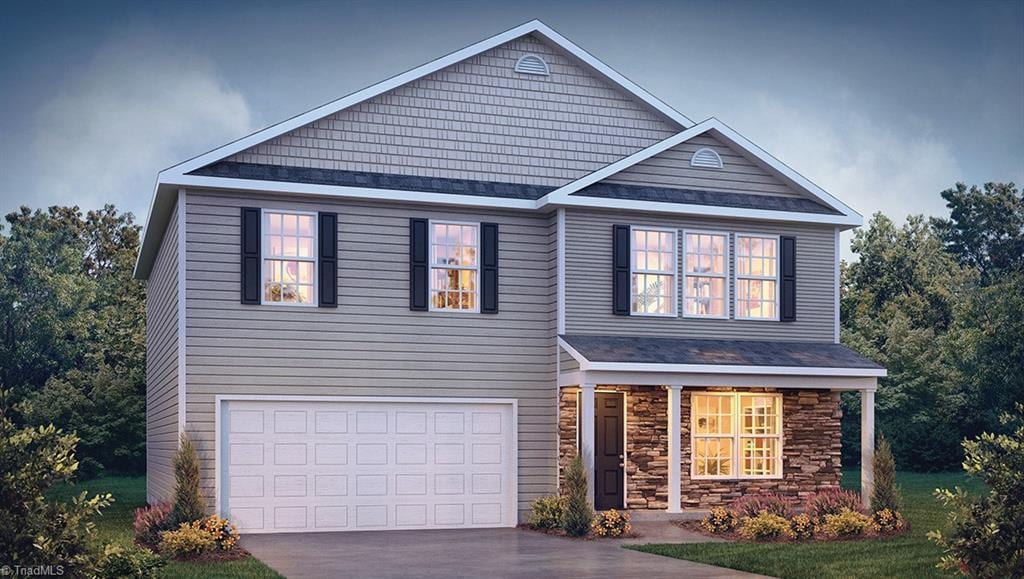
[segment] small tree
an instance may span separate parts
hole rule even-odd
[[[176,484],[173,509],[171,519],[175,527],[181,523],[190,522],[203,518],[205,514],[206,506],[199,489],[200,477],[200,468],[198,456],[194,445],[191,440],[186,434],[182,433],[179,447],[175,454],[173,461],[173,467],[175,472]]]
[[[871,507],[872,513],[876,513],[884,509],[888,509],[894,513],[899,511],[902,505],[901,495],[895,479],[895,462],[890,444],[884,436],[880,436],[873,460],[874,466],[874,487],[871,497]]]
[[[936,497],[951,509],[948,518],[948,534],[937,531],[929,532],[928,537],[945,549],[938,567],[980,579],[1012,577],[1017,578],[1024,577],[1024,404],[1017,403],[1013,414],[1008,413],[1001,416],[1001,423],[1009,427],[1009,434],[984,433],[974,440],[964,441],[965,459],[963,467],[970,476],[979,477],[986,483],[989,492],[979,497],[970,496],[962,489],[936,491]]]
[[[594,512],[588,498],[588,483],[586,470],[581,457],[577,454],[571,459],[564,472],[566,503],[562,524],[563,529],[569,536],[585,536],[590,530],[594,516]]]
[[[78,463],[75,457],[76,435],[64,433],[52,425],[33,427],[17,428],[9,418],[8,391],[0,391],[0,522],[0,564],[26,567],[37,565],[63,565],[63,573],[72,576],[87,575],[95,565],[99,555],[93,540],[93,525],[88,519],[113,502],[111,494],[96,495],[89,499],[85,491],[66,502],[47,497],[47,491],[59,483],[68,481],[76,472]]]

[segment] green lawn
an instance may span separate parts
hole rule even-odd
[[[905,500],[904,514],[911,523],[911,532],[898,538],[831,542],[759,544],[743,543],[683,544],[661,544],[630,547],[646,552],[784,578],[847,578],[912,577],[916,579],[944,576],[935,566],[941,550],[925,537],[926,532],[942,527],[945,519],[944,507],[931,495],[935,488],[950,488],[956,485],[980,491],[980,484],[970,481],[961,473],[899,473],[897,477]],[[843,478],[845,487],[859,489],[859,471],[847,471]]]
[[[114,542],[128,544],[132,543],[132,525],[134,508],[145,505],[145,477],[106,477],[79,483],[73,487],[65,486],[54,489],[52,495],[56,497],[67,497],[85,490],[92,494],[110,492],[116,501],[100,515],[92,519],[96,525],[97,539],[103,542]],[[207,564],[170,562],[163,570],[163,576],[170,578],[200,579],[205,578],[282,578],[280,575],[255,558],[249,558],[245,560]]]

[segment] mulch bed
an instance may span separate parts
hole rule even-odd
[[[170,557],[171,560],[179,562],[200,563],[215,563],[235,561],[245,559],[251,557],[251,553],[238,545],[228,550],[214,549],[197,557],[188,558]],[[148,550],[159,555],[163,555],[160,551],[152,546],[135,541],[135,545]]]
[[[567,535],[563,529],[540,529],[531,527],[526,524],[519,524],[518,528],[529,531],[553,536],[557,536],[577,540],[610,540],[632,538],[637,538],[642,536],[634,532],[625,533],[616,537],[600,537],[590,532],[586,536],[578,537]]]

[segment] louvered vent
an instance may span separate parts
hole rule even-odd
[[[525,55],[517,60],[514,70],[519,73],[546,76],[550,74],[547,63],[540,57],[536,55]]]
[[[691,166],[696,167],[721,169],[723,165],[722,161],[717,152],[709,148],[702,148],[695,152],[691,159]]]

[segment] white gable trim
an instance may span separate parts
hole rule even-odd
[[[539,200],[538,206],[542,207],[547,204],[566,204],[572,194],[704,133],[712,131],[718,136],[745,152],[774,172],[786,183],[802,191],[831,208],[843,214],[847,219],[840,221],[830,221],[820,215],[807,221],[843,224],[858,226],[862,224],[863,219],[861,215],[717,119],[710,118],[668,138],[551,192]],[[601,198],[601,202],[591,202],[586,204],[599,205],[610,200]],[[777,215],[781,212],[765,211],[765,213]],[[655,205],[665,205],[664,203],[646,202]],[[793,213],[786,212],[788,221]]]
[[[167,169],[161,173],[161,183],[165,173],[188,173],[362,102],[528,34],[536,34],[580,60],[591,69],[639,99],[667,118],[685,128],[695,124],[692,120],[669,106],[538,20],[534,20],[504,32],[371,86],[264,129]]]

